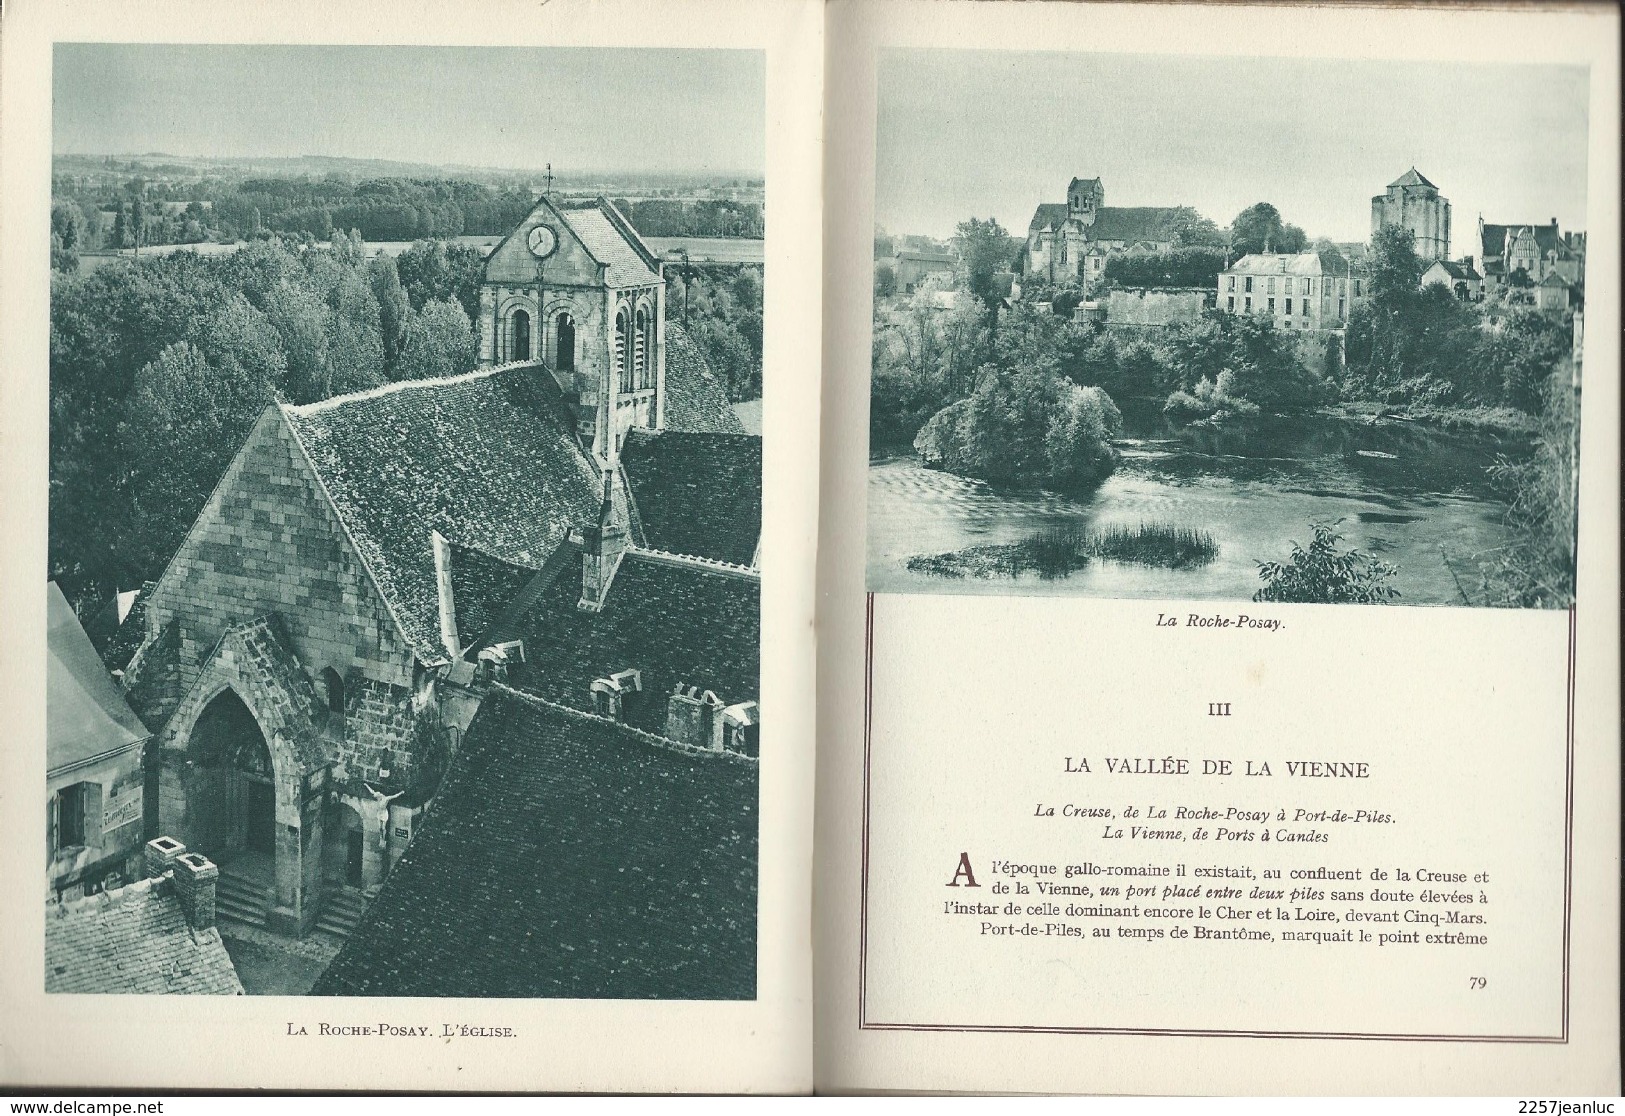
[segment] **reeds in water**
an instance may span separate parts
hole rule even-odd
[[[1119,526],[1093,532],[1082,546],[1085,553],[1097,558],[1163,568],[1184,569],[1199,567],[1213,561],[1219,553],[1218,543],[1210,532],[1192,528],[1160,523],[1142,524],[1132,528]]]

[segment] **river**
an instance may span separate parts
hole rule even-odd
[[[1129,417],[1117,470],[1092,494],[1074,497],[1039,490],[1009,491],[923,466],[913,453],[872,459],[868,477],[868,587],[875,592],[1009,593],[1248,601],[1260,585],[1256,561],[1288,559],[1291,541],[1308,542],[1310,521],[1340,521],[1345,542],[1396,566],[1400,605],[1461,605],[1475,598],[1479,557],[1509,542],[1504,505],[1488,485],[1485,468],[1501,454],[1521,460],[1529,454],[1529,442],[1483,434],[1460,434],[1391,419],[1374,424],[1319,415],[1290,419],[1266,419],[1222,430],[1176,427],[1157,416]],[[1198,569],[1172,570],[1097,560],[1066,577],[945,577],[907,569],[908,558],[1021,540],[1037,529],[1066,525],[1093,529],[1156,523],[1207,530],[1219,544],[1218,557]]]

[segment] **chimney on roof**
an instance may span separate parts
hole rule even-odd
[[[159,878],[169,871],[176,859],[186,851],[185,845],[170,836],[161,836],[146,842],[144,854],[144,877],[150,879]]]
[[[204,930],[214,926],[216,917],[216,884],[219,874],[219,868],[202,854],[191,852],[179,855],[174,862],[173,879],[177,897],[189,925],[196,930]]]
[[[582,528],[582,554],[583,568],[582,591],[578,606],[581,610],[596,612],[603,608],[611,583],[628,543],[627,530],[616,513],[614,502],[615,464],[603,468],[603,495],[596,526]]]

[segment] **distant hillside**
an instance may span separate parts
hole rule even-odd
[[[385,178],[457,179],[491,185],[542,182],[545,168],[504,168],[317,155],[286,157],[201,157],[152,152],[139,154],[58,154],[53,157],[53,174],[57,176],[128,178],[137,175],[158,179],[246,178],[251,177],[323,178],[334,177],[351,181]],[[725,186],[761,186],[763,176],[746,172],[694,173],[690,174],[640,171],[576,172],[562,169],[553,172],[554,188],[585,192],[596,187],[617,191]]]

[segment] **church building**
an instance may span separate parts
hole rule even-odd
[[[1034,212],[1018,266],[1021,276],[1058,284],[1071,280],[1087,282],[1103,277],[1107,256],[1132,248],[1163,252],[1175,246],[1180,225],[1195,216],[1188,207],[1109,207],[1104,204],[1104,187],[1100,178],[1074,178],[1068,187],[1066,203],[1041,203]]]
[[[666,325],[662,264],[608,201],[560,204],[544,198],[488,258],[481,293],[480,368],[460,376],[396,383],[307,405],[271,404],[262,414],[144,603],[144,640],[124,675],[125,695],[155,737],[147,778],[157,828],[219,866],[218,912],[287,935],[349,932],[415,836],[491,687],[514,672],[552,704],[610,733],[628,716],[633,740],[755,764],[758,637],[754,612],[740,602],[756,593],[761,512],[761,437],[746,434],[701,353],[677,325]],[[540,629],[519,621],[559,593],[570,597],[558,623]]]

